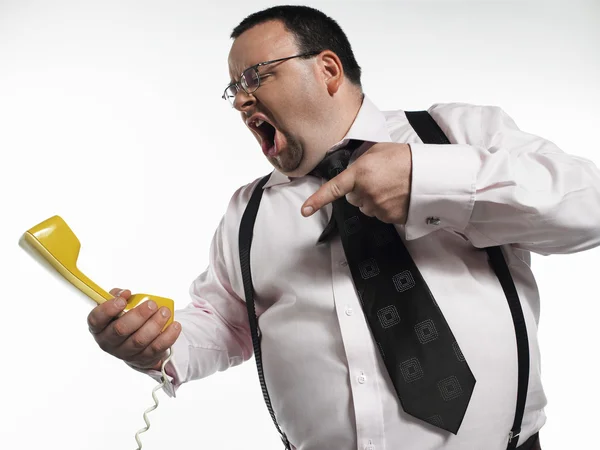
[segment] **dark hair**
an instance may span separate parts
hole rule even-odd
[[[356,60],[347,37],[337,22],[320,11],[306,6],[299,6],[286,5],[272,7],[252,14],[246,17],[239,25],[235,27],[230,37],[234,39],[238,38],[241,34],[257,25],[273,20],[278,20],[282,22],[287,30],[293,34],[301,53],[316,51],[330,50],[337,54],[341,61],[346,76],[354,85],[361,86],[361,69]]]

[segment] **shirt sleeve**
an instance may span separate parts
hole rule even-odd
[[[508,244],[540,254],[573,253],[600,245],[600,171],[590,160],[565,153],[552,142],[520,130],[512,119],[501,108],[464,105],[439,107],[433,106],[430,112],[453,144],[447,145],[411,144],[413,169],[409,210],[405,228],[407,240],[416,239],[444,227],[466,238],[475,246],[480,248]]]
[[[183,383],[208,376],[218,371],[223,371],[247,360],[253,355],[253,347],[249,326],[245,301],[239,297],[232,286],[232,271],[238,268],[231,261],[237,249],[237,239],[232,249],[232,238],[228,235],[240,228],[232,222],[239,221],[237,211],[233,211],[232,217],[225,216],[221,221],[212,239],[209,256],[209,264],[206,270],[193,281],[189,290],[191,301],[185,308],[175,311],[174,319],[181,323],[182,331],[173,346],[173,357],[165,366],[168,382],[162,388],[168,396],[174,397],[177,390]],[[129,366],[140,372],[147,374],[158,382],[162,380],[160,371],[139,369]],[[236,207],[230,204],[229,213]]]

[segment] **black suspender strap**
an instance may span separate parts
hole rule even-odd
[[[260,383],[267,408],[285,446],[285,450],[292,450],[286,435],[281,430],[278,423],[271,403],[264,376],[262,365],[261,348],[260,343],[261,337],[255,308],[254,297],[254,289],[251,276],[250,261],[250,252],[253,234],[253,229],[264,187],[270,176],[269,174],[261,179],[255,188],[241,220],[239,235],[239,251],[242,275],[250,328],[252,339],[254,352],[258,373]]]
[[[512,429],[509,433],[509,439],[507,449],[511,450],[516,448],[521,429],[527,395],[529,374],[530,370],[529,345],[526,325],[522,309],[514,283],[503,255],[501,247],[498,246],[486,248],[492,267],[500,281],[508,302],[514,324],[517,346],[518,372],[518,382],[516,408]]]
[[[529,346],[526,326],[521,305],[517,291],[500,246],[486,248],[490,264],[499,280],[508,302],[514,324],[517,347],[518,373],[518,383],[516,409],[513,425],[509,433],[507,450],[511,450],[516,448],[521,428],[527,394],[529,373]],[[254,225],[263,192],[263,188],[270,176],[270,174],[260,180],[253,192],[241,220],[239,236],[239,245],[240,261],[250,328],[258,374],[265,402],[268,410],[284,444],[286,450],[292,450],[286,435],[281,431],[272,407],[263,372],[260,342],[260,331],[255,309],[254,296],[254,289],[251,278],[250,259],[250,250],[252,241]],[[429,144],[451,144],[439,126],[427,111],[417,111],[415,112],[406,112],[406,117],[423,142]]]
[[[404,112],[410,124],[424,143],[429,144],[451,144],[446,136],[430,114],[426,111],[420,111],[408,112]]]
[[[516,288],[500,246],[485,248],[492,267],[501,284],[509,305],[515,330],[517,349],[518,371],[518,382],[516,408],[513,425],[509,433],[507,450],[511,450],[516,448],[521,428],[527,394],[530,365],[528,336],[523,312]],[[451,144],[439,126],[427,111],[417,111],[415,112],[406,112],[406,117],[423,142],[429,144]]]

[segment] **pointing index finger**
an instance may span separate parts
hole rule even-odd
[[[354,190],[355,186],[355,177],[354,172],[351,167],[350,167],[325,183],[312,195],[306,200],[301,209],[303,216],[308,217],[326,205],[344,196]]]

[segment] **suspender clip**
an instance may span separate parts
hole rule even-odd
[[[508,441],[509,445],[513,440],[514,439],[518,439],[521,430],[519,428],[516,432],[516,433],[511,430],[509,433],[509,437]]]

